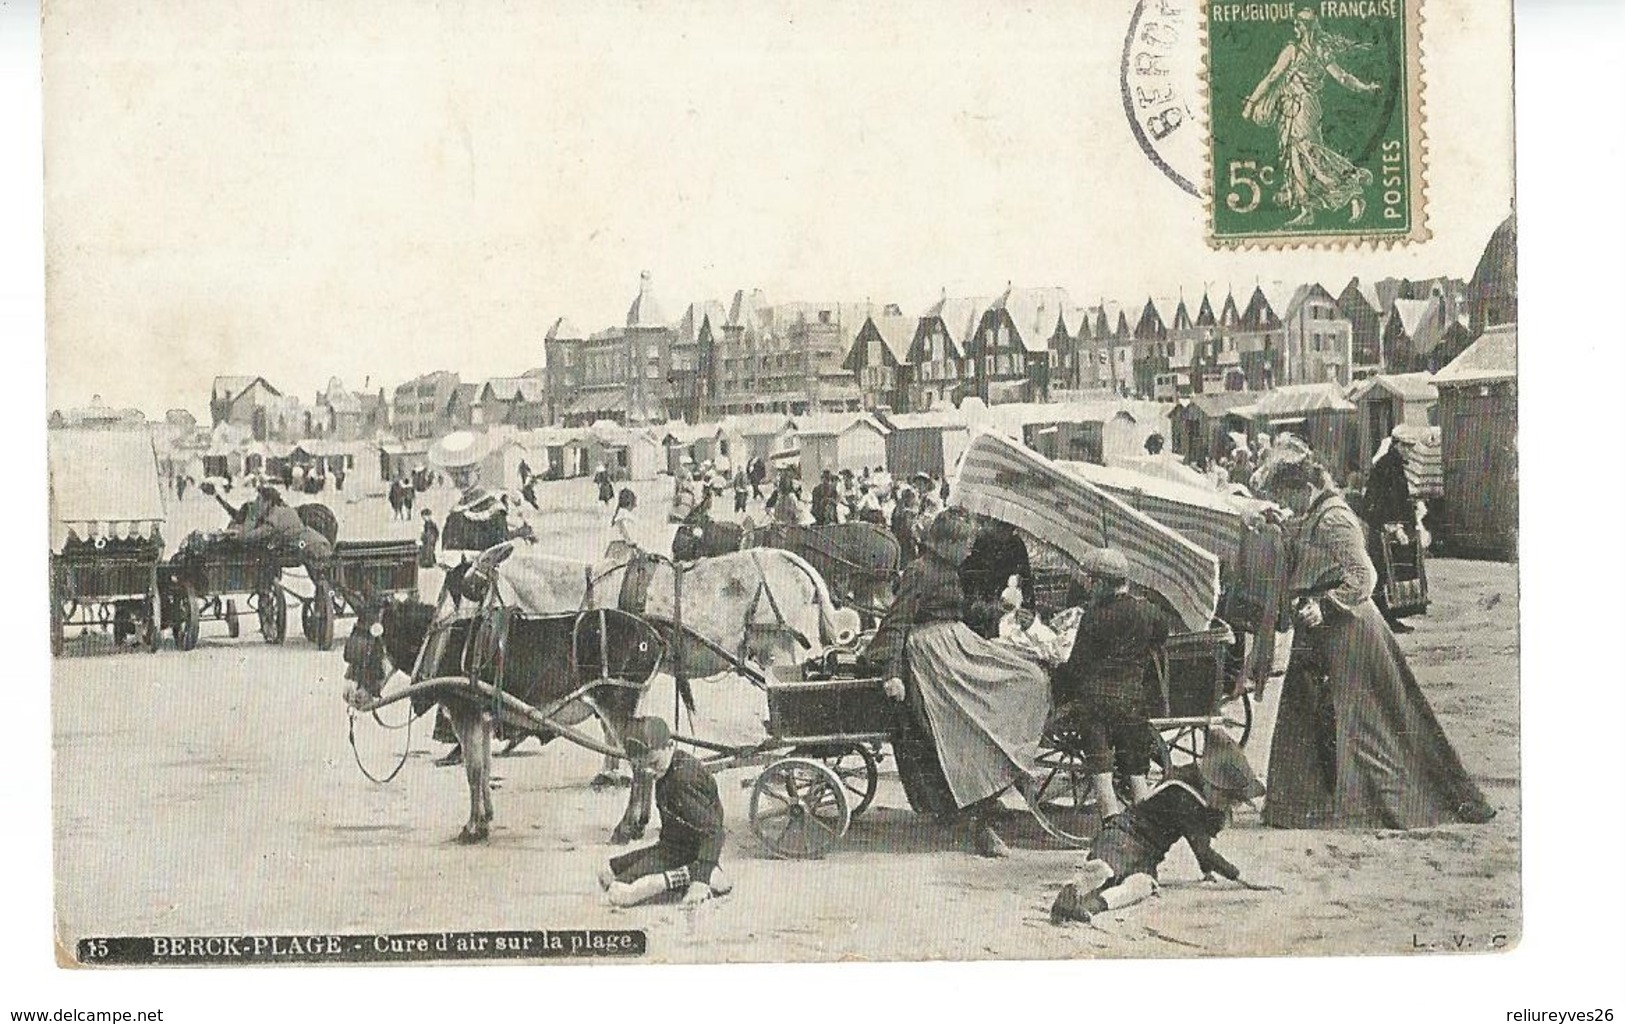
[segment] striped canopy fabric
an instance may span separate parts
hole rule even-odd
[[[950,505],[1005,522],[1082,564],[1099,548],[1115,548],[1129,557],[1131,581],[1160,595],[1190,632],[1208,629],[1218,604],[1220,559],[1215,555],[1079,476],[1002,435],[985,431],[972,438],[950,489]]]
[[[1260,511],[1268,504],[1258,499],[1230,495],[1208,486],[1200,489],[1126,469],[1106,467],[1088,463],[1063,462],[1058,467],[1082,477],[1123,502],[1183,536],[1198,546],[1215,554],[1227,569],[1233,572],[1246,530],[1242,516],[1248,511]]]

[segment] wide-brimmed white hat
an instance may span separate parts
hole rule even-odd
[[[488,452],[488,444],[484,435],[468,431],[456,431],[441,438],[434,443],[428,453],[429,460],[441,468],[449,470],[459,469],[477,465]]]

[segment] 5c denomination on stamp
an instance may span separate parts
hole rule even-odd
[[[1426,236],[1420,45],[1421,0],[1206,0],[1201,19],[1205,35],[1208,132],[1209,241],[1217,246],[1388,243],[1423,240]]]

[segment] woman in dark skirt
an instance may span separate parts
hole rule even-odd
[[[1264,823],[1275,827],[1349,829],[1426,827],[1448,823],[1483,823],[1496,813],[1467,773],[1417,683],[1392,632],[1371,598],[1377,574],[1367,553],[1363,525],[1331,483],[1328,472],[1310,455],[1286,452],[1266,467],[1263,483],[1267,494],[1294,513],[1286,596],[1293,601],[1294,642],[1271,749]]]
[[[921,541],[922,555],[904,569],[895,600],[869,648],[869,657],[883,667],[888,695],[903,704],[893,746],[908,799],[917,811],[969,821],[975,851],[984,856],[999,857],[1009,852],[991,825],[999,809],[999,796],[1014,785],[1026,796],[1031,789],[1029,771],[1034,763],[1050,703],[1049,680],[1042,669],[1007,648],[982,639],[964,624],[959,569],[975,540],[975,525],[961,513],[939,514]]]

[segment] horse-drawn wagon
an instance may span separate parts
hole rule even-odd
[[[53,536],[49,559],[51,648],[54,656],[64,653],[69,625],[111,631],[116,643],[138,638],[150,652],[158,648],[160,598],[158,568],[164,546],[159,527],[166,519],[155,448],[147,431],[53,429],[49,437],[50,498]]]
[[[479,583],[459,615],[447,615],[446,595],[410,644],[390,655],[395,664],[413,665],[409,688],[385,698],[378,689],[352,702],[363,712],[412,696],[457,694],[511,725],[565,738],[613,758],[620,758],[619,732],[657,669],[671,670],[683,695],[688,679],[728,669],[762,689],[767,703],[766,738],[741,746],[676,732],[713,771],[760,768],[749,781],[751,829],[772,853],[796,859],[830,852],[875,797],[886,747],[900,733],[900,706],[884,694],[883,681],[863,657],[861,639],[847,635],[790,659],[747,658],[760,631],[784,632],[789,601],[769,584],[762,560],[780,558],[816,580],[821,602],[830,602],[821,577],[797,555],[762,547],[684,563],[651,556],[609,569],[565,562],[543,580],[522,580],[506,562],[513,546],[504,544],[477,559],[465,580]],[[1201,757],[1208,730],[1224,727],[1245,741],[1249,718],[1245,698],[1232,699],[1235,671],[1230,630],[1214,618],[1218,596],[1218,558],[1022,448],[1013,457],[996,438],[980,455],[974,441],[953,492],[969,511],[1011,523],[1031,542],[1036,567],[1076,566],[1091,551],[1108,546],[1129,550],[1135,579],[1180,627],[1147,677],[1161,705],[1152,722],[1161,769]],[[1096,825],[1079,730],[1062,715],[1053,715],[1041,745],[1037,777],[1027,801],[1041,829],[1067,846],[1082,846]],[[708,589],[700,580],[753,560],[762,577]],[[489,813],[488,796],[471,774],[472,813],[467,833],[481,838]],[[648,572],[665,573],[666,602],[658,611],[649,602],[626,599],[629,590],[651,593]],[[1067,598],[1065,587],[1050,587],[1038,611],[1053,614]],[[550,672],[565,683],[526,694],[527,678]],[[514,623],[548,610],[528,637],[513,632]],[[589,717],[604,727],[602,742],[580,728]],[[719,614],[725,594],[741,608]],[[690,620],[709,615],[709,632]],[[544,657],[548,645],[568,658]],[[537,663],[516,672],[521,656]]]

